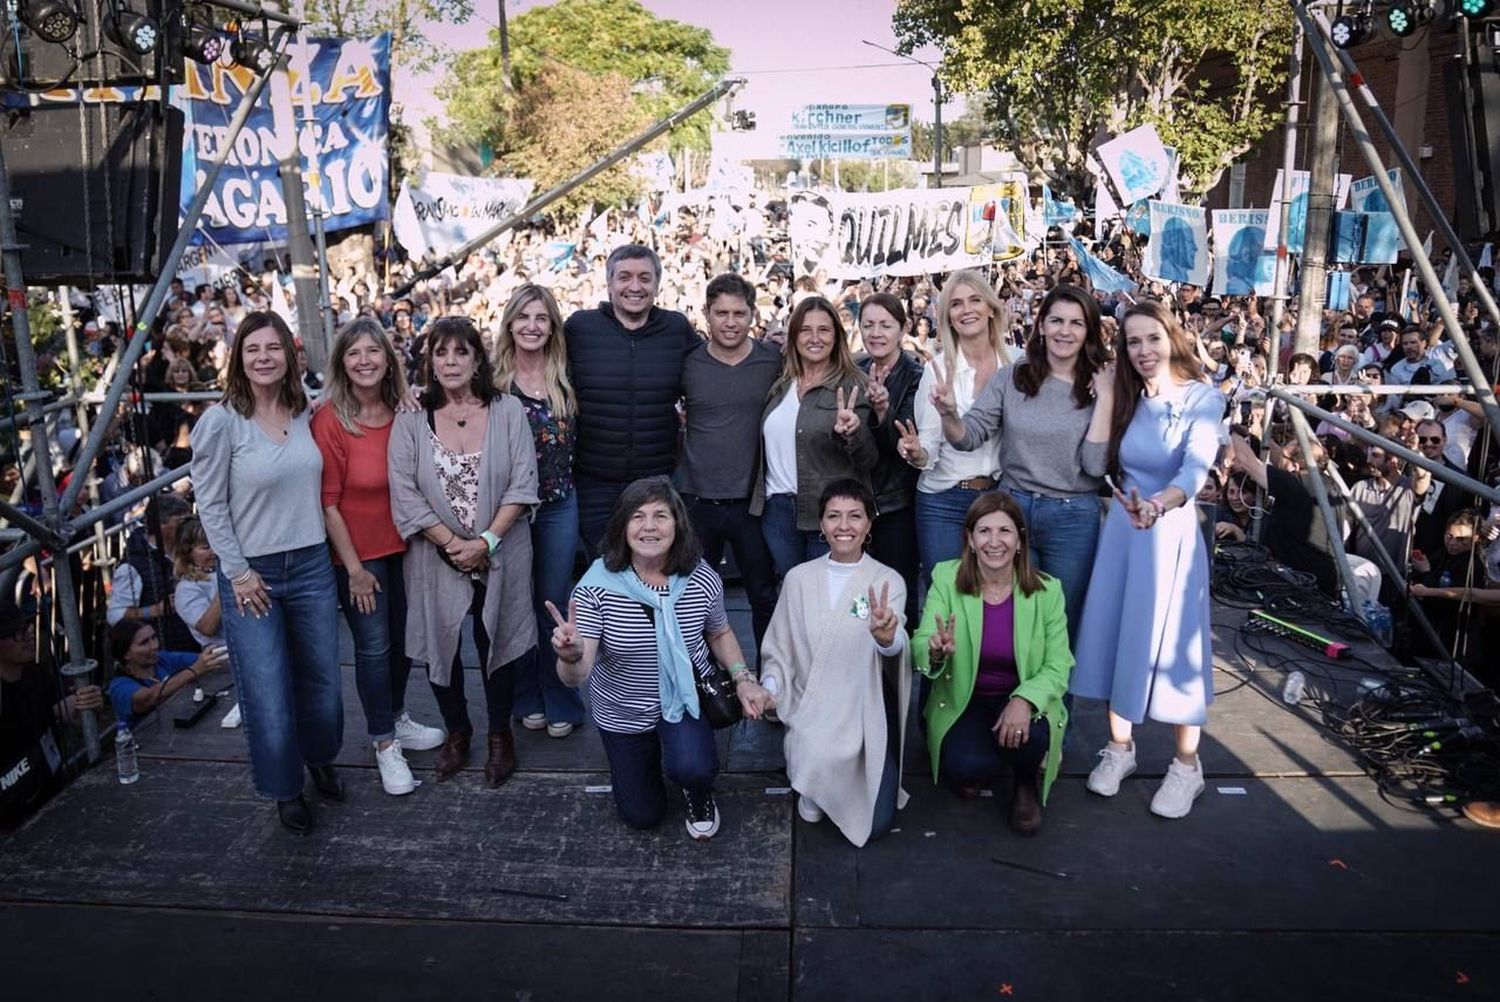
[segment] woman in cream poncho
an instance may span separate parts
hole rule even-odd
[[[839,480],[826,487],[820,502],[820,524],[831,553],[796,566],[787,575],[764,642],[761,684],[744,696],[758,708],[774,706],[786,729],[784,752],[791,785],[800,793],[798,812],[809,823],[829,817],[856,847],[887,831],[907,799],[899,781],[912,668],[903,621],[906,588],[899,574],[864,554],[873,522],[874,502],[868,488],[853,480]]]

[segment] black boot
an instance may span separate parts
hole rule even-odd
[[[304,797],[300,794],[289,800],[277,800],[277,807],[278,815],[281,824],[288,829],[299,834],[305,834],[312,828],[312,817]]]
[[[346,795],[345,785],[331,764],[330,764],[321,766],[309,766],[308,771],[312,778],[315,788],[327,799],[337,802],[344,802]]]

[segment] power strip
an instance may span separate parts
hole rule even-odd
[[[1260,610],[1253,610],[1247,623],[1248,628],[1288,640],[1316,651],[1333,660],[1347,659],[1353,656],[1353,649],[1347,644],[1318,634]]]

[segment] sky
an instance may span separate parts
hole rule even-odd
[[[932,120],[931,71],[861,43],[864,39],[889,48],[897,47],[891,24],[895,0],[641,0],[655,14],[708,29],[718,44],[731,50],[732,75],[743,75],[748,83],[734,97],[734,108],[756,113],[758,138],[773,147],[776,134],[789,126],[793,110],[808,103],[910,103],[916,120]],[[505,0],[476,0],[476,16],[465,25],[431,24],[426,29],[431,41],[459,52],[484,44],[496,20],[496,5]],[[441,104],[430,93],[430,83],[409,88],[401,99],[419,118],[441,114]],[[505,9],[510,17],[544,4],[531,0],[510,0]],[[916,51],[915,57],[936,64],[940,54],[933,48]],[[960,113],[962,101],[945,103],[944,117]]]

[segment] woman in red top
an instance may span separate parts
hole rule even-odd
[[[334,552],[339,598],[354,640],[357,685],[384,790],[394,796],[411,792],[416,785],[401,749],[430,750],[444,742],[445,731],[414,722],[403,707],[410,666],[404,643],[406,608],[402,563],[406,545],[394,526],[389,493],[387,451],[395,408],[407,391],[390,339],[376,320],[357,319],[341,329],[332,352],[326,403],[312,418],[312,433],[323,455],[322,499],[328,536]]]

